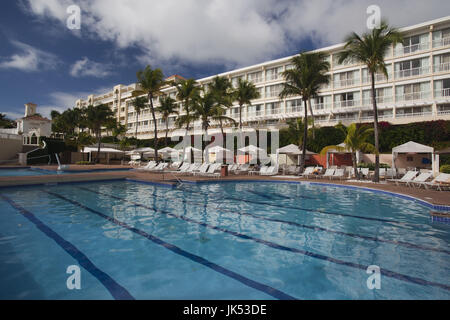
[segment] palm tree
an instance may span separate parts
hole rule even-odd
[[[135,97],[132,101],[131,99],[131,104],[134,108],[134,110],[136,113],[136,122],[135,137],[137,138],[138,125],[138,121],[139,117],[141,111],[146,108],[146,105],[147,101],[146,97],[140,96],[142,97]]]
[[[191,112],[193,100],[197,99],[200,95],[200,89],[197,85],[197,82],[193,79],[189,79],[180,82],[176,85],[177,91],[177,99],[182,102],[185,110],[186,114],[178,117],[177,122],[179,127],[186,125],[186,135],[187,137],[190,127],[190,123],[196,120],[192,117]],[[193,151],[191,147],[191,159],[194,159]]]
[[[370,32],[366,33],[361,36],[355,33],[353,33],[347,37],[344,51],[339,54],[339,64],[349,59],[352,59],[366,65],[370,74],[374,121],[374,130],[376,154],[375,159],[375,171],[373,179],[374,182],[379,182],[379,143],[378,120],[378,116],[375,85],[375,74],[381,71],[387,78],[388,74],[384,58],[392,46],[402,41],[402,36],[397,29],[388,26],[387,22],[382,22],[379,29],[374,29]]]
[[[210,92],[214,95],[217,104],[215,109],[216,109],[215,115],[213,117],[214,120],[219,122],[220,130],[221,128],[222,139],[224,140],[225,138],[223,126],[223,122],[228,122],[236,124],[236,121],[232,118],[225,116],[226,110],[232,106],[233,100],[233,91],[232,85],[228,78],[216,76],[213,80],[209,87]]]
[[[101,142],[101,137],[102,127],[106,126],[110,122],[114,115],[114,114],[111,110],[108,105],[102,104],[97,106],[90,105],[87,107],[85,112],[86,116],[86,120],[88,128],[94,133],[97,140],[98,146],[96,161],[97,164],[99,162],[99,158]]]
[[[351,124],[346,130],[344,126],[340,127],[346,134],[346,137],[344,141],[345,147],[337,146],[328,146],[322,149],[321,154],[326,155],[329,150],[333,149],[339,152],[351,152],[352,156],[352,161],[355,173],[358,180],[361,178],[357,169],[357,161],[356,154],[358,151],[375,153],[376,151],[375,146],[367,142],[370,137],[372,136],[374,129],[366,125],[359,126],[356,124]]]
[[[257,99],[261,96],[259,92],[253,83],[243,79],[239,79],[238,85],[234,92],[234,101],[237,101],[239,105],[239,127],[242,131],[242,109],[244,105],[251,106],[251,100]]]
[[[169,119],[170,115],[179,113],[177,109],[176,101],[169,96],[165,95],[160,97],[160,106],[156,108],[156,111],[161,114],[162,118],[166,124],[165,143],[166,148],[168,145]]]
[[[302,156],[300,166],[300,172],[303,172],[305,164],[308,127],[308,113],[307,102],[313,97],[317,96],[319,90],[322,85],[329,83],[329,76],[325,74],[329,71],[330,65],[326,58],[325,54],[321,53],[302,53],[299,55],[294,57],[291,61],[293,68],[283,72],[283,75],[286,80],[282,91],[279,96],[281,98],[285,98],[291,96],[301,96],[304,104],[304,131],[302,143]]]
[[[139,96],[146,93],[151,110],[154,126],[154,140],[155,160],[159,159],[158,158],[158,153],[157,149],[158,145],[157,130],[157,125],[154,106],[153,103],[153,99],[157,96],[161,94],[161,89],[168,84],[164,80],[164,76],[162,70],[158,68],[153,70],[150,65],[147,65],[145,69],[137,72],[137,77],[141,90],[137,90],[133,92],[133,96]]]

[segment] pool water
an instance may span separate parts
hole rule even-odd
[[[450,225],[430,222],[429,209],[412,201],[374,192],[319,185],[280,183],[233,183],[186,184],[173,188],[127,181],[0,189],[0,299],[7,299],[450,299]],[[68,290],[66,283],[69,275],[66,271],[70,265],[81,266],[81,289]],[[367,268],[374,265],[380,267],[380,289],[369,289]]]
[[[37,168],[19,168],[17,169],[0,169],[0,177],[26,176],[50,175],[61,174],[72,174],[87,173],[104,172],[123,171],[127,171],[131,168],[123,168],[103,169],[81,170],[71,171],[67,170],[63,171],[50,170]]]

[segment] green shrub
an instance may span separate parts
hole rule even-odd
[[[440,168],[440,172],[443,173],[445,173],[450,174],[450,165],[442,165]]]
[[[361,163],[357,166],[360,168],[368,168],[373,171],[375,168],[375,164],[373,163]],[[384,163],[380,163],[380,168],[390,168],[390,166],[389,165]]]

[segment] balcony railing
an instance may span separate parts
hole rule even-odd
[[[299,106],[296,106],[292,107],[287,107],[286,112],[289,113],[299,113],[303,112],[303,107]]]
[[[379,120],[384,119],[391,119],[393,118],[393,114],[390,114],[386,115],[378,115],[378,118]],[[361,116],[360,121],[373,121],[373,116],[364,116],[366,117],[362,117]]]
[[[281,112],[281,108],[277,108],[273,109],[269,109],[266,111],[266,115],[273,115],[280,114]]]
[[[265,97],[267,98],[274,97],[278,97],[280,93],[283,90],[275,90],[271,91],[266,91]]]
[[[376,98],[377,104],[380,104],[391,103],[393,98],[392,96],[380,96]],[[373,103],[372,98],[366,98],[368,99],[363,99],[363,106],[372,106]]]
[[[312,107],[314,110],[322,110],[329,109],[331,108],[331,104],[329,103],[321,103],[319,104],[313,104]]]
[[[440,64],[435,64],[434,67],[434,72],[449,72],[450,70],[450,63],[442,63]]]
[[[438,113],[438,115],[450,115],[450,110],[439,110]]]
[[[416,117],[431,116],[432,114],[432,112],[430,111],[428,112],[422,112],[408,113],[404,113],[396,114],[396,117],[399,118],[412,117]]]
[[[375,81],[378,82],[384,82],[388,80],[384,74],[375,74]],[[369,76],[363,77],[362,82],[363,84],[370,83],[372,82],[370,74]],[[389,73],[388,72],[388,77],[391,78],[391,74]]]
[[[397,71],[395,72],[395,76],[397,79],[401,78],[412,77],[427,74],[430,72],[430,67],[418,67],[420,68],[415,68]]]
[[[343,87],[354,86],[358,84],[359,84],[359,78],[354,78],[356,79],[351,79],[339,80],[335,81],[334,84],[335,88],[339,88]]]
[[[450,97],[450,88],[445,88],[447,89],[435,90],[434,95],[435,93],[435,97]]]
[[[343,101],[335,101],[334,107],[335,106],[337,108],[342,108],[355,107],[360,105],[360,101],[358,100],[347,100]]]
[[[404,46],[396,49],[395,51],[395,55],[398,56],[399,56],[416,52],[420,51],[427,50],[429,47],[428,43],[418,43],[420,44],[415,44],[408,46]]]
[[[438,40],[433,40],[433,48],[436,48],[445,46],[449,46],[450,44],[450,37],[444,37],[446,38],[436,39]]]
[[[423,92],[417,92],[409,93],[401,95],[397,95],[396,97],[396,101],[411,101],[427,99],[430,97],[430,93],[429,91]]]
[[[281,78],[281,73],[277,73],[273,74],[269,73],[267,74],[266,75],[266,81],[270,81],[277,80]]]
[[[259,117],[263,116],[263,112],[261,111],[254,111],[252,112],[248,112],[247,114],[247,118],[250,118]]]

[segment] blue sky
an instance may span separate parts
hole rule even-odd
[[[53,109],[61,111],[73,106],[75,99],[91,93],[102,93],[110,90],[114,84],[129,84],[135,82],[136,71],[148,64],[162,68],[166,76],[179,74],[185,77],[201,78],[240,67],[250,65],[312,49],[341,42],[350,31],[365,32],[366,8],[373,3],[379,5],[383,16],[393,25],[401,27],[441,17],[450,12],[450,2],[438,0],[426,1],[305,0],[139,0],[5,0],[0,3],[0,90],[1,94],[0,111],[12,118],[19,118],[23,113],[25,102],[38,103],[38,111],[47,116]],[[69,16],[66,10],[72,3],[81,7],[81,30],[69,30],[65,22]]]

